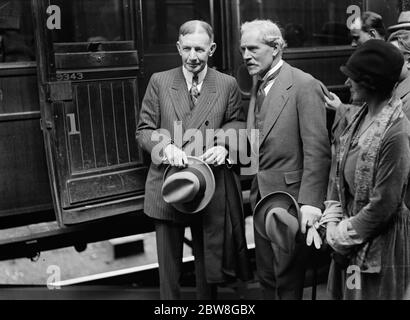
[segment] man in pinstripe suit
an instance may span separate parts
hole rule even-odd
[[[184,23],[180,29],[177,47],[182,60],[182,67],[154,74],[150,80],[142,104],[136,135],[138,141],[142,148],[152,155],[152,162],[149,169],[146,185],[144,211],[155,222],[160,278],[160,287],[161,299],[180,299],[179,279],[181,275],[184,229],[188,224],[191,228],[193,249],[195,258],[197,293],[198,299],[210,299],[211,293],[209,283],[221,281],[221,272],[211,271],[217,266],[222,266],[221,259],[215,259],[215,252],[206,249],[215,246],[213,240],[207,241],[224,230],[223,224],[213,225],[209,228],[209,217],[216,214],[225,215],[225,186],[222,168],[228,153],[225,145],[219,145],[213,141],[203,141],[201,147],[202,159],[213,166],[216,184],[215,194],[209,205],[199,214],[183,214],[164,201],[161,195],[161,190],[166,164],[159,161],[160,157],[172,166],[184,167],[187,162],[187,155],[199,155],[192,152],[198,151],[198,140],[179,141],[177,130],[181,129],[183,134],[192,128],[204,138],[207,129],[224,129],[237,122],[241,99],[238,87],[234,78],[207,67],[207,60],[215,51],[216,45],[213,41],[213,32],[210,25],[202,21],[195,20]],[[155,150],[160,150],[161,156],[155,155]]]

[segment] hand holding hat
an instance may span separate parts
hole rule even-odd
[[[227,156],[228,152],[225,147],[221,146],[216,146],[207,150],[200,158],[201,159],[207,163],[207,164],[220,165],[224,164]]]
[[[296,237],[300,228],[300,208],[295,198],[286,192],[280,191],[276,191],[264,196],[256,205],[253,213],[255,229],[261,237],[273,243],[290,257],[294,251],[296,242]],[[285,265],[288,262],[282,261]]]
[[[180,149],[173,144],[168,144],[164,149],[164,160],[172,166],[180,167],[184,167],[187,165],[188,161],[187,156],[184,151]]]

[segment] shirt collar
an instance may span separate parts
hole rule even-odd
[[[262,80],[264,81],[266,79],[275,72],[283,65],[284,62],[281,58],[278,63],[268,71],[262,79],[260,79],[260,76],[259,79]]]
[[[182,68],[185,79],[188,85],[189,84],[191,87],[192,83],[193,73],[189,72],[185,67],[184,65],[183,68]],[[198,84],[202,83],[206,75],[208,66],[206,64],[204,68],[201,72],[198,73]]]

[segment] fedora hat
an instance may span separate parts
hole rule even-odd
[[[388,31],[393,32],[400,29],[406,29],[410,30],[410,11],[402,11],[399,16],[398,21],[398,23],[392,26],[388,27]]]
[[[296,200],[288,193],[280,191],[276,191],[269,194],[262,198],[257,204],[254,210],[254,223],[256,231],[265,239],[275,244],[289,254],[293,251],[296,240],[296,236],[300,227],[301,216],[299,206]]]
[[[204,209],[209,203],[212,198],[215,191],[215,180],[212,170],[207,163],[196,157],[188,156],[188,163],[186,167],[182,168],[168,166],[164,174],[162,190],[162,194],[164,201],[183,213],[196,213]]]

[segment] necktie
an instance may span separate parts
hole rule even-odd
[[[200,93],[198,89],[198,76],[199,75],[195,74],[192,79],[192,86],[190,90],[190,93],[193,104],[193,106],[195,106],[199,97]]]
[[[260,113],[260,109],[266,96],[264,91],[269,82],[276,78],[277,77],[279,73],[281,68],[278,69],[264,80],[258,80],[257,87],[256,86],[257,90],[256,103],[255,101],[256,107],[256,111]]]

